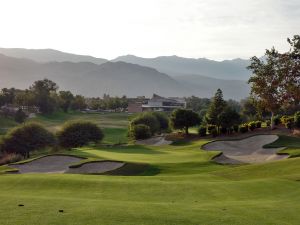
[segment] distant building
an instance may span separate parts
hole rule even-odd
[[[182,98],[171,98],[173,97],[165,98],[155,94],[153,94],[153,97],[149,100],[148,100],[147,104],[143,104],[142,107],[142,111],[172,111],[175,109],[182,108],[186,108],[186,101]]]
[[[128,105],[127,109],[128,113],[137,113],[142,112],[142,105],[148,103],[146,102],[150,99],[145,98],[145,96],[139,96],[136,98],[129,98],[128,101]]]

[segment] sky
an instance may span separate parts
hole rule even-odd
[[[285,39],[300,32],[300,0],[294,0],[25,0],[0,0],[0,46],[10,48],[50,48],[73,53],[89,55],[109,59],[122,55],[132,54],[143,57],[154,57],[164,55],[176,55],[184,57],[199,58],[203,57],[216,60],[239,58],[248,58],[254,55],[261,56],[266,48],[274,46],[281,51],[289,49]]]

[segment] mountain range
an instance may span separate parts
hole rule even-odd
[[[109,60],[88,56],[71,54],[49,49],[34,50],[28,49],[10,49],[0,48],[0,88],[5,87],[28,88],[35,80],[46,78],[53,80],[59,85],[61,89],[69,90],[76,94],[81,94],[89,97],[94,96],[101,96],[105,93],[114,96],[126,95],[130,97],[141,96],[141,95],[150,96],[154,93],[164,96],[174,96],[179,97],[195,95],[201,97],[211,97],[215,92],[217,88],[222,88],[225,98],[240,99],[249,96],[249,85],[245,82],[251,74],[244,68],[249,64],[248,60],[237,59],[233,60],[226,60],[221,62],[205,59],[197,59],[183,58],[175,56],[166,56],[154,58],[142,58],[130,55],[126,56],[122,56],[110,61]]]

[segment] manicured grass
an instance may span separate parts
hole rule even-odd
[[[37,224],[50,225],[62,224],[73,225],[92,225],[96,224],[109,225],[119,224],[124,225],[217,225],[222,224],[237,225],[256,225],[299,224],[300,218],[300,158],[287,159],[280,161],[253,165],[227,166],[217,164],[209,161],[218,152],[209,152],[201,150],[200,146],[211,140],[201,140],[195,141],[181,141],[172,145],[164,146],[146,146],[142,145],[110,146],[101,145],[81,148],[59,152],[89,158],[85,161],[96,160],[112,160],[129,162],[128,166],[109,175],[35,174],[8,174],[0,176],[0,224],[11,225],[33,225]],[[119,143],[119,138],[126,132],[126,126],[104,126],[104,131],[109,134],[103,143]],[[299,139],[288,139],[282,136],[281,139],[269,146],[282,145],[292,148],[298,149]],[[36,118],[53,125],[52,127],[59,126],[60,122],[54,122],[55,118]],[[110,124],[116,124],[120,118],[112,118]],[[0,173],[6,170],[6,166],[0,166]],[[63,213],[58,212],[62,208]],[[64,118],[60,121],[69,120]],[[131,173],[135,171],[140,173]]]
[[[272,143],[265,146],[265,147],[269,148],[286,147],[286,149],[280,151],[280,153],[285,153],[290,155],[290,157],[296,157],[300,156],[300,138],[287,136],[281,136],[283,135],[279,136],[279,139]]]

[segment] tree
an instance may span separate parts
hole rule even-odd
[[[76,95],[73,100],[71,104],[71,109],[74,110],[84,110],[87,106],[86,102],[84,97],[80,95]]]
[[[131,125],[130,126],[141,124],[143,124],[149,126],[150,130],[152,135],[159,131],[160,129],[160,124],[157,118],[150,112],[145,112],[141,114],[140,114],[131,121]]]
[[[19,109],[18,110],[15,114],[14,117],[15,121],[19,123],[23,123],[25,120],[27,116],[26,115],[22,110],[21,108]]]
[[[65,113],[67,113],[69,109],[74,98],[73,94],[69,91],[60,91],[59,94],[59,104],[61,108],[62,108]]]
[[[219,117],[226,107],[227,104],[226,103],[223,98],[223,94],[221,90],[222,89],[218,89],[213,98],[208,110],[206,114],[206,121],[210,124],[216,125],[218,127],[218,131],[221,124],[221,121]]]
[[[219,116],[220,124],[222,128],[226,128],[227,130],[235,125],[239,124],[240,122],[240,115],[232,108],[228,106],[223,111]]]
[[[251,93],[254,98],[258,99],[259,103],[271,113],[271,129],[273,128],[274,122],[273,120],[275,112],[279,109],[283,102],[282,95],[282,90],[280,86],[281,82],[282,76],[280,76],[277,70],[278,66],[278,52],[273,48],[270,50],[266,50],[265,57],[265,61],[261,60],[255,56],[251,58],[251,63],[248,69],[252,71],[253,75],[250,78],[248,82],[251,86]]]
[[[160,129],[159,127],[160,131],[167,131],[169,128],[169,119],[167,115],[165,114],[167,113],[161,112],[152,112],[152,113],[157,119],[159,123],[160,127]]]
[[[30,124],[21,125],[11,130],[5,135],[0,144],[0,148],[2,152],[21,154],[25,158],[29,158],[30,152],[42,149],[46,147],[52,146],[55,144],[55,140],[54,135],[41,126],[33,123],[28,123]]]
[[[170,120],[173,127],[173,128],[178,129],[184,129],[187,136],[189,134],[189,130],[188,132],[189,127],[199,125],[201,122],[201,120],[198,114],[195,112],[191,110],[183,109],[178,109],[172,112]]]
[[[3,88],[0,93],[0,106],[8,104],[12,104],[14,100],[16,93],[16,89],[14,88]]]
[[[60,130],[57,134],[60,146],[67,148],[81,147],[88,144],[89,142],[93,142],[97,143],[101,141],[103,139],[104,135],[101,129],[95,124],[90,122],[80,121],[72,121],[74,122],[69,122],[64,125],[61,131]]]
[[[133,126],[132,125],[130,132],[131,136],[136,140],[142,139],[146,139],[151,137],[151,131],[149,126],[142,124],[138,124]]]
[[[35,105],[38,106],[41,113],[45,114],[52,113],[55,109],[56,103],[54,95],[57,91],[58,87],[56,83],[50,80],[46,79],[42,80],[39,80],[34,82],[34,83],[30,88],[30,90],[34,93]]]

